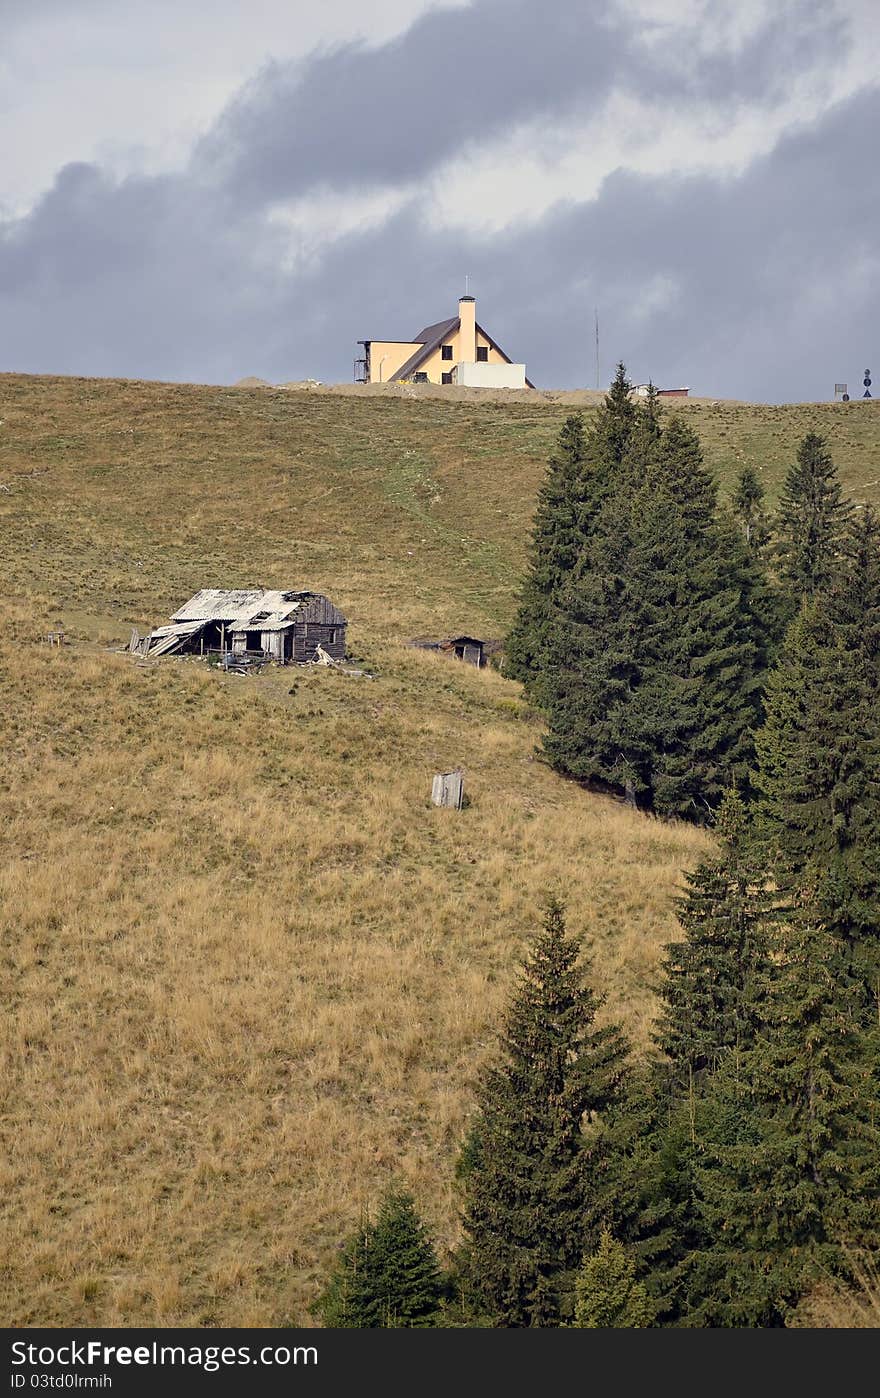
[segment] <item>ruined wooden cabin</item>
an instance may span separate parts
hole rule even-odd
[[[318,647],[333,661],[344,660],[347,622],[343,614],[326,596],[305,590],[284,591],[260,589],[233,590],[203,589],[173,615],[171,625],[161,626],[142,639],[133,634],[130,649],[148,657],[172,654],[233,655],[271,659],[281,664],[313,662],[318,657]]]

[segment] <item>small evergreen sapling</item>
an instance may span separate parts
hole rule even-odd
[[[315,1309],[327,1328],[421,1328],[436,1325],[441,1285],[435,1249],[408,1193],[393,1191],[383,1200],[374,1223],[365,1219],[344,1245],[335,1270]]]
[[[731,502],[734,514],[739,524],[748,547],[754,553],[760,553],[769,538],[769,529],[766,519],[764,505],[766,493],[757,471],[750,465],[745,465],[740,472]]]
[[[602,1232],[597,1250],[584,1261],[575,1281],[574,1327],[579,1328],[645,1328],[651,1325],[654,1317],[654,1308],[643,1283],[637,1279],[635,1260],[606,1227]]]

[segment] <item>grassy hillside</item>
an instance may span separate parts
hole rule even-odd
[[[670,902],[681,873],[709,847],[705,834],[645,819],[556,778],[532,755],[541,729],[514,683],[402,646],[408,635],[461,628],[501,636],[512,612],[536,486],[566,406],[544,400],[491,404],[0,376],[0,708],[3,724],[0,920],[5,1015],[1,1043],[0,1314],[16,1324],[307,1324],[307,1307],[340,1237],[393,1177],[408,1183],[444,1243],[455,1237],[453,1167],[474,1080],[546,890],[563,891],[613,1015],[623,1017],[638,1047],[646,1044],[659,951],[674,929]],[[116,651],[133,625],[155,625],[199,586],[252,583],[325,590],[350,617],[349,644],[373,680],[310,669],[225,677],[191,659],[146,663]],[[746,455],[774,486],[805,429],[827,431],[848,486],[859,496],[880,496],[879,415],[873,406],[763,408],[687,405],[723,481]],[[459,814],[428,804],[432,772],[461,762],[472,804]],[[38,640],[61,621],[72,643],[59,650]]]

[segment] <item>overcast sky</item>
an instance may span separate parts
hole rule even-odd
[[[622,357],[633,378],[711,395],[777,401],[831,398],[836,380],[860,395],[864,367],[880,368],[880,32],[875,0],[373,0],[247,0],[0,0],[0,369],[230,383],[239,378],[349,380],[359,338],[412,338],[422,325],[453,315],[467,274],[480,321],[541,387],[595,386],[594,313],[599,310],[601,384]]]

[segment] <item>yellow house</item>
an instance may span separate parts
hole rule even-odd
[[[476,321],[476,305],[474,296],[466,295],[459,299],[459,315],[424,328],[413,341],[364,340],[357,342],[364,347],[363,357],[355,361],[355,379],[361,382],[428,382],[438,384],[459,384],[475,387],[534,387],[525,376],[525,364],[514,362]]]

